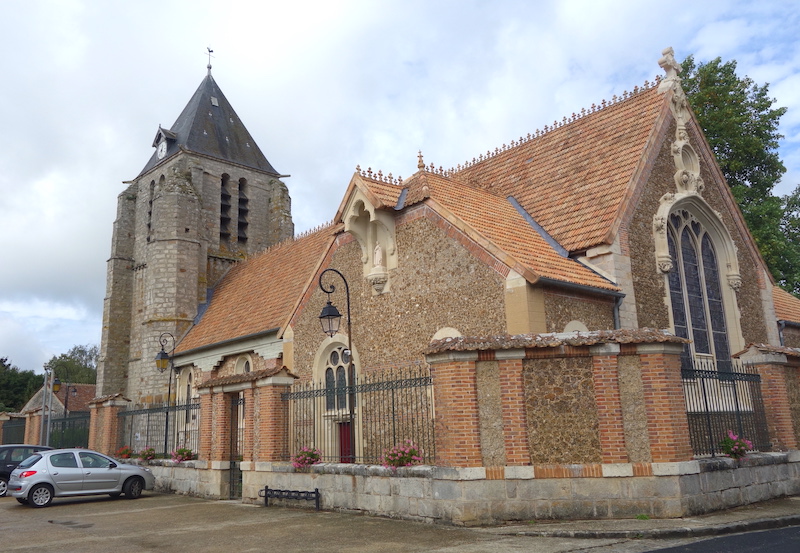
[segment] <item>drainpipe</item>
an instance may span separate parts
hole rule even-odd
[[[613,314],[613,318],[614,330],[620,329],[621,325],[620,320],[620,307],[623,300],[625,296],[617,296],[614,301]]]

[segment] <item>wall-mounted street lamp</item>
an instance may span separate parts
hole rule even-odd
[[[165,332],[160,335],[159,340],[161,347],[160,351],[155,358],[156,368],[162,373],[169,368],[169,377],[168,392],[166,404],[165,430],[164,433],[164,457],[166,458],[168,451],[169,423],[169,410],[171,401],[172,387],[172,375],[174,367],[173,362],[173,356],[176,344],[176,340],[170,332]],[[165,348],[171,339],[171,348],[170,353],[167,353]]]
[[[347,345],[348,367],[348,383],[350,430],[349,434],[350,440],[350,453],[348,457],[351,463],[355,461],[355,419],[354,415],[355,397],[355,375],[352,350],[351,313],[349,286],[345,277],[339,270],[328,268],[321,272],[319,279],[319,288],[327,294],[327,301],[319,317],[323,332],[331,338],[337,334],[340,327],[342,315],[330,299],[335,290],[335,286],[331,283],[327,288],[323,283],[323,276],[330,271],[341,277],[345,287],[347,316]]]
[[[66,386],[64,402],[64,418],[69,417],[69,401],[70,395],[77,396],[77,388],[72,385],[70,369],[67,365],[59,363],[52,367],[55,376],[53,393],[57,393],[60,389],[61,383],[57,375],[60,374],[64,375],[66,380]]]

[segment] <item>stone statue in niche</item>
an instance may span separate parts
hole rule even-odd
[[[376,243],[373,253],[373,266],[367,278],[371,284],[376,294],[382,294],[388,279],[388,275],[383,259],[383,251],[382,246],[378,243]]]

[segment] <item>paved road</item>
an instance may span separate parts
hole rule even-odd
[[[682,546],[660,549],[656,553],[761,553],[767,551],[771,553],[797,553],[800,549],[800,526],[786,528],[720,537]]]
[[[330,512],[316,512],[312,510],[248,505],[230,501],[213,501],[181,496],[148,493],[136,501],[98,497],[55,500],[51,508],[37,509],[20,505],[11,497],[0,498],[0,551],[7,553],[15,552],[102,553],[125,551],[141,553],[255,552],[306,553],[415,553],[511,553],[526,552],[549,553],[583,552],[600,553],[639,553],[670,546],[685,544],[687,540],[648,540],[548,538],[499,534],[479,529],[468,529]]]

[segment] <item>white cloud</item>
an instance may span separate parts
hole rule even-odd
[[[270,161],[278,170],[293,175],[288,180],[298,232],[332,218],[356,164],[407,177],[415,171],[419,148],[428,162],[448,168],[637,85],[661,72],[656,63],[663,47],[673,46],[679,59],[694,52],[698,60],[737,59],[741,73],[769,83],[779,105],[790,107],[781,130],[786,136],[781,152],[788,169],[786,191],[800,180],[800,39],[795,36],[800,20],[800,6],[774,1],[723,0],[706,2],[678,0],[661,9],[637,0],[549,1],[315,1],[283,3],[230,0],[223,5],[207,0],[144,0],[133,3],[80,0],[37,2],[10,0],[4,5],[4,28],[0,48],[16,55],[4,57],[4,86],[0,91],[0,112],[6,132],[0,134],[0,213],[5,227],[0,236],[0,305],[15,307],[0,312],[0,357],[13,350],[16,364],[34,366],[74,345],[99,341],[105,271],[118,195],[152,155],[151,141],[159,124],[170,127],[206,73],[205,46],[214,48],[213,75]]]

